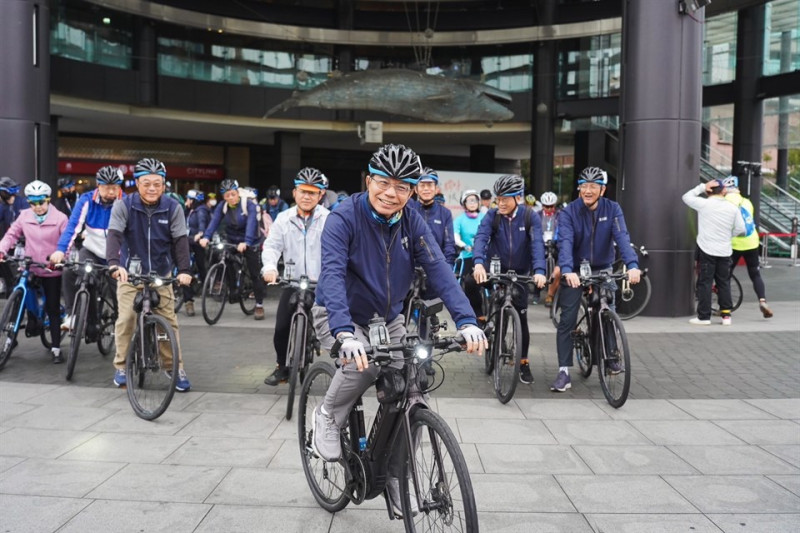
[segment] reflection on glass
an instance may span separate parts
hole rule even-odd
[[[765,43],[763,71],[764,75],[772,75],[794,71],[800,69],[800,0],[776,0],[765,4]]]
[[[609,34],[578,39],[561,41],[559,45],[558,60],[559,65],[558,78],[558,94],[561,99],[578,98],[597,98],[619,95],[621,68],[620,60],[621,54],[621,33]]]
[[[734,12],[707,19],[704,28],[703,81],[704,86],[731,82],[735,79],[736,57],[737,12]]]

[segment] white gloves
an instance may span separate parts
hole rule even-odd
[[[486,340],[485,334],[482,329],[477,326],[473,325],[468,325],[459,330],[459,332],[463,337],[467,344],[474,343],[479,343],[483,344]]]

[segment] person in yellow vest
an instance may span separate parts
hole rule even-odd
[[[757,231],[752,231],[749,235],[733,237],[731,242],[733,251],[731,259],[731,274],[741,258],[745,259],[748,273],[759,301],[759,306],[764,318],[771,318],[773,314],[766,301],[765,292],[765,284],[760,274],[759,251],[759,236]],[[748,211],[752,220],[754,212],[753,203],[748,199],[743,197],[738,188],[738,176],[730,176],[723,180],[727,193],[725,197],[728,201]]]

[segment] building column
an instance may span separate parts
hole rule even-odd
[[[789,114],[791,110],[790,104],[788,96],[780,96],[779,101],[778,142],[777,157],[776,184],[785,190],[788,190],[788,160],[789,138]],[[781,58],[780,73],[787,73],[791,71],[792,47],[791,31],[784,31],[781,36]]]
[[[532,121],[531,186],[538,197],[543,191],[553,190],[554,138],[554,123],[556,103],[555,91],[556,87],[556,41],[547,40],[535,43],[534,60],[533,100],[534,104]],[[555,18],[556,0],[544,0],[540,6],[540,26],[546,26],[553,25]]]
[[[690,17],[678,12],[678,3],[661,0],[640,0],[624,3],[622,41],[621,156],[621,173],[618,177],[617,192],[633,243],[648,247],[650,257],[642,266],[648,268],[653,290],[652,298],[643,313],[650,316],[687,316],[693,313],[694,292],[692,279],[695,236],[692,231],[694,218],[679,197],[699,182],[702,120],[702,27],[705,10],[698,10]]]
[[[470,172],[481,172],[490,173],[495,172],[495,145],[470,145]]]
[[[50,114],[50,69],[49,34],[50,26],[49,3],[43,0],[9,0],[0,2],[0,33],[4,45],[0,54],[0,115],[0,176],[8,176],[22,185],[35,179],[42,179],[51,183],[54,177],[49,175],[53,167],[51,151]]]
[[[138,77],[137,104],[145,106],[154,106],[158,105],[157,96],[157,41],[155,29],[151,21],[138,17],[135,28],[135,66]]]
[[[275,133],[275,143],[278,161],[278,165],[280,180],[279,184],[282,198],[291,204],[293,201],[290,191],[294,190],[294,179],[301,168],[301,157],[300,134],[295,132],[289,132],[281,131]]]

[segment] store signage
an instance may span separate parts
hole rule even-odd
[[[167,165],[167,174],[169,179],[206,180],[221,180],[224,176],[224,168],[220,166],[196,165],[198,166],[172,165]],[[60,175],[76,175],[90,177],[94,176],[99,169],[108,163],[74,160],[60,160],[58,164],[58,170]],[[118,165],[126,177],[132,175],[135,163]]]

